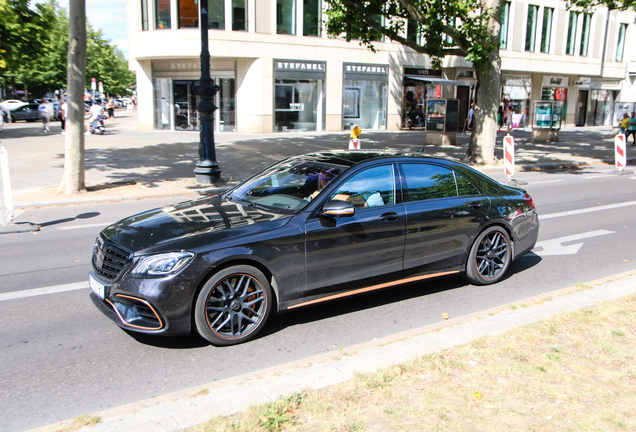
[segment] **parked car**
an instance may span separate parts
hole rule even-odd
[[[18,107],[26,105],[28,103],[18,100],[7,100],[0,102],[0,105],[6,110],[12,110],[18,108]]]
[[[512,261],[534,248],[540,224],[533,200],[525,190],[503,185],[469,167],[456,162],[414,154],[367,151],[322,151],[288,158],[264,170],[230,190],[220,194],[144,212],[112,224],[98,235],[94,248],[89,281],[93,303],[123,329],[144,333],[170,335],[187,334],[193,329],[215,346],[232,345],[250,340],[263,328],[270,314],[430,278],[461,274],[474,285],[488,285],[503,279]]]
[[[122,100],[120,99],[114,99],[115,108],[120,108],[124,106]]]
[[[31,122],[40,120],[39,115],[38,109],[39,103],[29,103],[20,107],[16,108],[10,112],[11,120],[13,122],[24,120],[28,122]]]

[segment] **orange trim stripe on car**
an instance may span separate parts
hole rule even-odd
[[[351,291],[330,296],[306,302],[291,306],[287,309],[291,309],[336,299],[358,294],[372,291],[393,286],[427,279],[437,277],[459,273],[459,271],[448,271],[450,272],[445,272],[414,277],[376,285]]]
[[[104,300],[109,303],[120,319],[125,325],[136,328],[148,330],[157,330],[162,328],[163,324],[161,319],[155,310],[147,301],[134,297],[126,295],[120,294],[116,294],[115,297],[121,297],[130,299],[141,302],[150,308],[157,318],[159,322],[159,327],[149,327],[139,326],[128,323],[123,319],[121,315],[117,309],[109,299]]]

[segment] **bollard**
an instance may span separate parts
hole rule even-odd
[[[13,218],[14,210],[8,164],[8,155],[5,147],[0,145],[0,205],[2,213],[1,225],[9,225],[13,223]]]
[[[362,131],[360,126],[355,126],[352,130],[350,137],[349,145],[348,149],[353,150],[358,150],[361,148],[360,145],[360,141],[358,137],[361,135]]]
[[[626,155],[627,149],[627,145],[626,138],[624,134],[618,134],[615,138],[615,166],[619,169],[610,171],[610,174],[617,175],[630,175],[634,173],[629,170],[623,170],[627,164],[627,159]]]

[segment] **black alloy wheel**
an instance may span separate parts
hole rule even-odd
[[[479,285],[485,285],[494,283],[500,280],[505,274],[510,264],[511,258],[511,243],[510,238],[507,232],[504,228],[497,226],[493,226],[483,231],[472,246],[466,268],[466,276],[470,282]]]
[[[200,335],[214,345],[223,346],[238,344],[252,339],[262,328],[266,322],[271,309],[272,298],[270,285],[266,277],[258,269],[244,265],[239,265],[224,269],[215,275],[204,285],[197,298],[195,306],[195,325]]]

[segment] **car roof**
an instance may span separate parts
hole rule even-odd
[[[355,150],[357,151],[343,150],[326,150],[315,152],[299,155],[298,157],[311,160],[313,161],[350,167],[363,162],[376,159],[395,159],[427,161],[438,161],[457,163],[447,159],[437,158],[418,153],[403,152],[395,150],[365,151]]]

